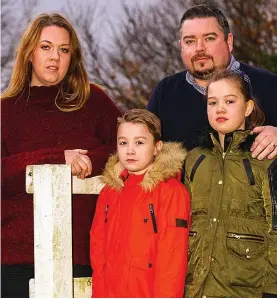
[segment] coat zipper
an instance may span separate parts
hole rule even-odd
[[[106,205],[105,210],[105,222],[107,222],[108,221],[107,217],[109,206],[110,205]]]
[[[155,215],[154,211],[154,207],[153,204],[149,204],[149,208],[152,221],[154,232],[155,233],[157,233],[157,227]]]
[[[227,232],[227,237],[229,238],[242,239],[246,240],[261,241],[263,242],[264,241],[264,237],[255,235],[247,234],[238,234],[230,232]]]

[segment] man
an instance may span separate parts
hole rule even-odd
[[[234,70],[239,70],[247,74],[250,78],[253,88],[253,93],[260,105],[265,115],[265,122],[264,126],[255,128],[252,133],[259,133],[251,148],[252,156],[261,159],[267,157],[272,160],[277,154],[277,75],[245,64],[235,60],[231,53],[233,49],[233,35],[230,31],[228,21],[221,11],[212,6],[206,5],[197,5],[186,11],[181,19],[179,44],[181,49],[181,54],[184,65],[187,70],[163,79],[155,88],[148,104],[147,109],[156,114],[162,120],[162,132],[164,141],[182,141],[185,147],[191,149],[198,145],[199,136],[203,135],[203,130],[208,127],[206,104],[204,99],[205,89],[209,80],[216,70],[228,68]]]

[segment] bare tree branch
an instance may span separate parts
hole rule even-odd
[[[16,49],[21,36],[25,28],[31,19],[32,13],[38,2],[38,0],[2,0],[1,3],[1,62],[1,90],[4,90],[7,86],[10,79],[11,74],[13,66]],[[15,10],[17,12],[15,15]]]

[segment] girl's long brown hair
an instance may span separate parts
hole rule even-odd
[[[211,83],[216,82],[220,80],[231,80],[240,91],[244,97],[245,101],[253,100],[254,105],[253,109],[251,113],[246,119],[245,125],[246,129],[250,129],[251,130],[257,126],[262,126],[265,120],[265,116],[263,112],[260,108],[255,98],[254,99],[251,83],[249,77],[241,71],[223,70],[224,71],[219,71],[214,74],[212,78],[211,78],[207,87],[206,96],[208,93],[208,89]]]

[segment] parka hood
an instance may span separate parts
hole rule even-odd
[[[141,183],[141,187],[146,191],[150,191],[159,183],[173,177],[177,177],[182,170],[184,161],[187,151],[183,148],[181,143],[172,142],[168,142],[163,144],[163,148],[161,152],[156,156],[152,166],[146,173]],[[102,180],[103,182],[112,188],[119,190],[123,187],[123,180],[121,175],[124,169],[119,161],[117,153],[109,158],[103,173]]]
[[[239,149],[239,150],[244,151],[250,151],[250,149],[257,135],[257,134],[250,135],[250,130],[239,130],[232,132],[225,135],[225,146],[223,147],[227,148],[231,142],[235,144],[233,145]],[[211,129],[205,132],[199,139],[199,147],[203,148],[212,149],[215,145],[215,141],[216,139],[219,144],[219,139],[218,134],[215,130]]]

